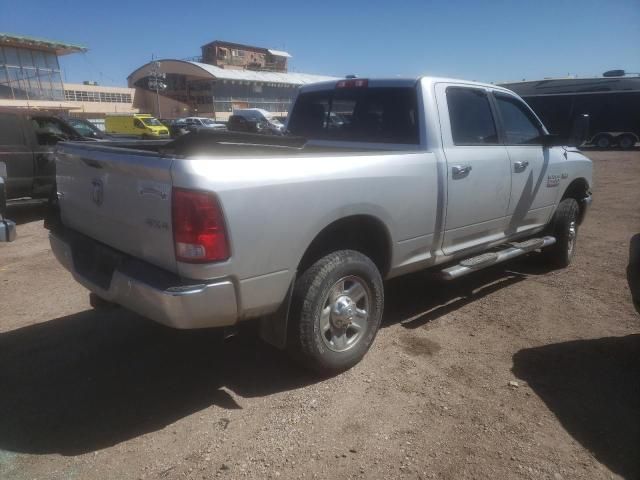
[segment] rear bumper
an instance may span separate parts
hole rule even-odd
[[[238,315],[235,288],[231,281],[224,280],[211,283],[195,282],[185,282],[180,277],[138,260],[126,258],[116,267],[107,285],[100,285],[80,272],[74,261],[73,242],[58,232],[50,232],[51,249],[58,260],[71,273],[76,281],[105,300],[118,304],[143,316],[173,328],[188,329],[229,326],[236,323]]]
[[[0,242],[10,242],[15,240],[16,236],[16,226],[14,222],[9,220],[3,220],[0,215]]]

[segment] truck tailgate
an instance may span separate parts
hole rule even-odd
[[[109,246],[172,272],[176,272],[176,265],[172,231],[171,208],[171,169],[172,159],[161,157],[154,153],[109,147],[79,145],[68,143],[59,147],[56,162],[57,188],[59,195],[61,218],[64,225]]]

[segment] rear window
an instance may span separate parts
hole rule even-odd
[[[291,133],[313,139],[402,144],[419,144],[418,112],[416,90],[410,87],[387,87],[381,88],[349,88],[303,93],[298,96],[289,120],[288,128]]]

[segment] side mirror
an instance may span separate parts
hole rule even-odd
[[[545,134],[540,137],[541,142],[544,147],[549,147],[560,146],[566,143],[559,135],[555,134]]]
[[[567,146],[578,147],[584,143],[587,139],[589,130],[590,122],[590,118],[588,114],[580,114],[574,119],[569,136]]]

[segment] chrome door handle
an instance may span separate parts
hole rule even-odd
[[[524,170],[528,167],[529,163],[528,161],[516,161],[518,162],[514,162],[514,170],[516,173],[524,171]]]
[[[472,169],[472,165],[458,165],[452,167],[452,177],[455,179],[463,178],[467,176]]]

